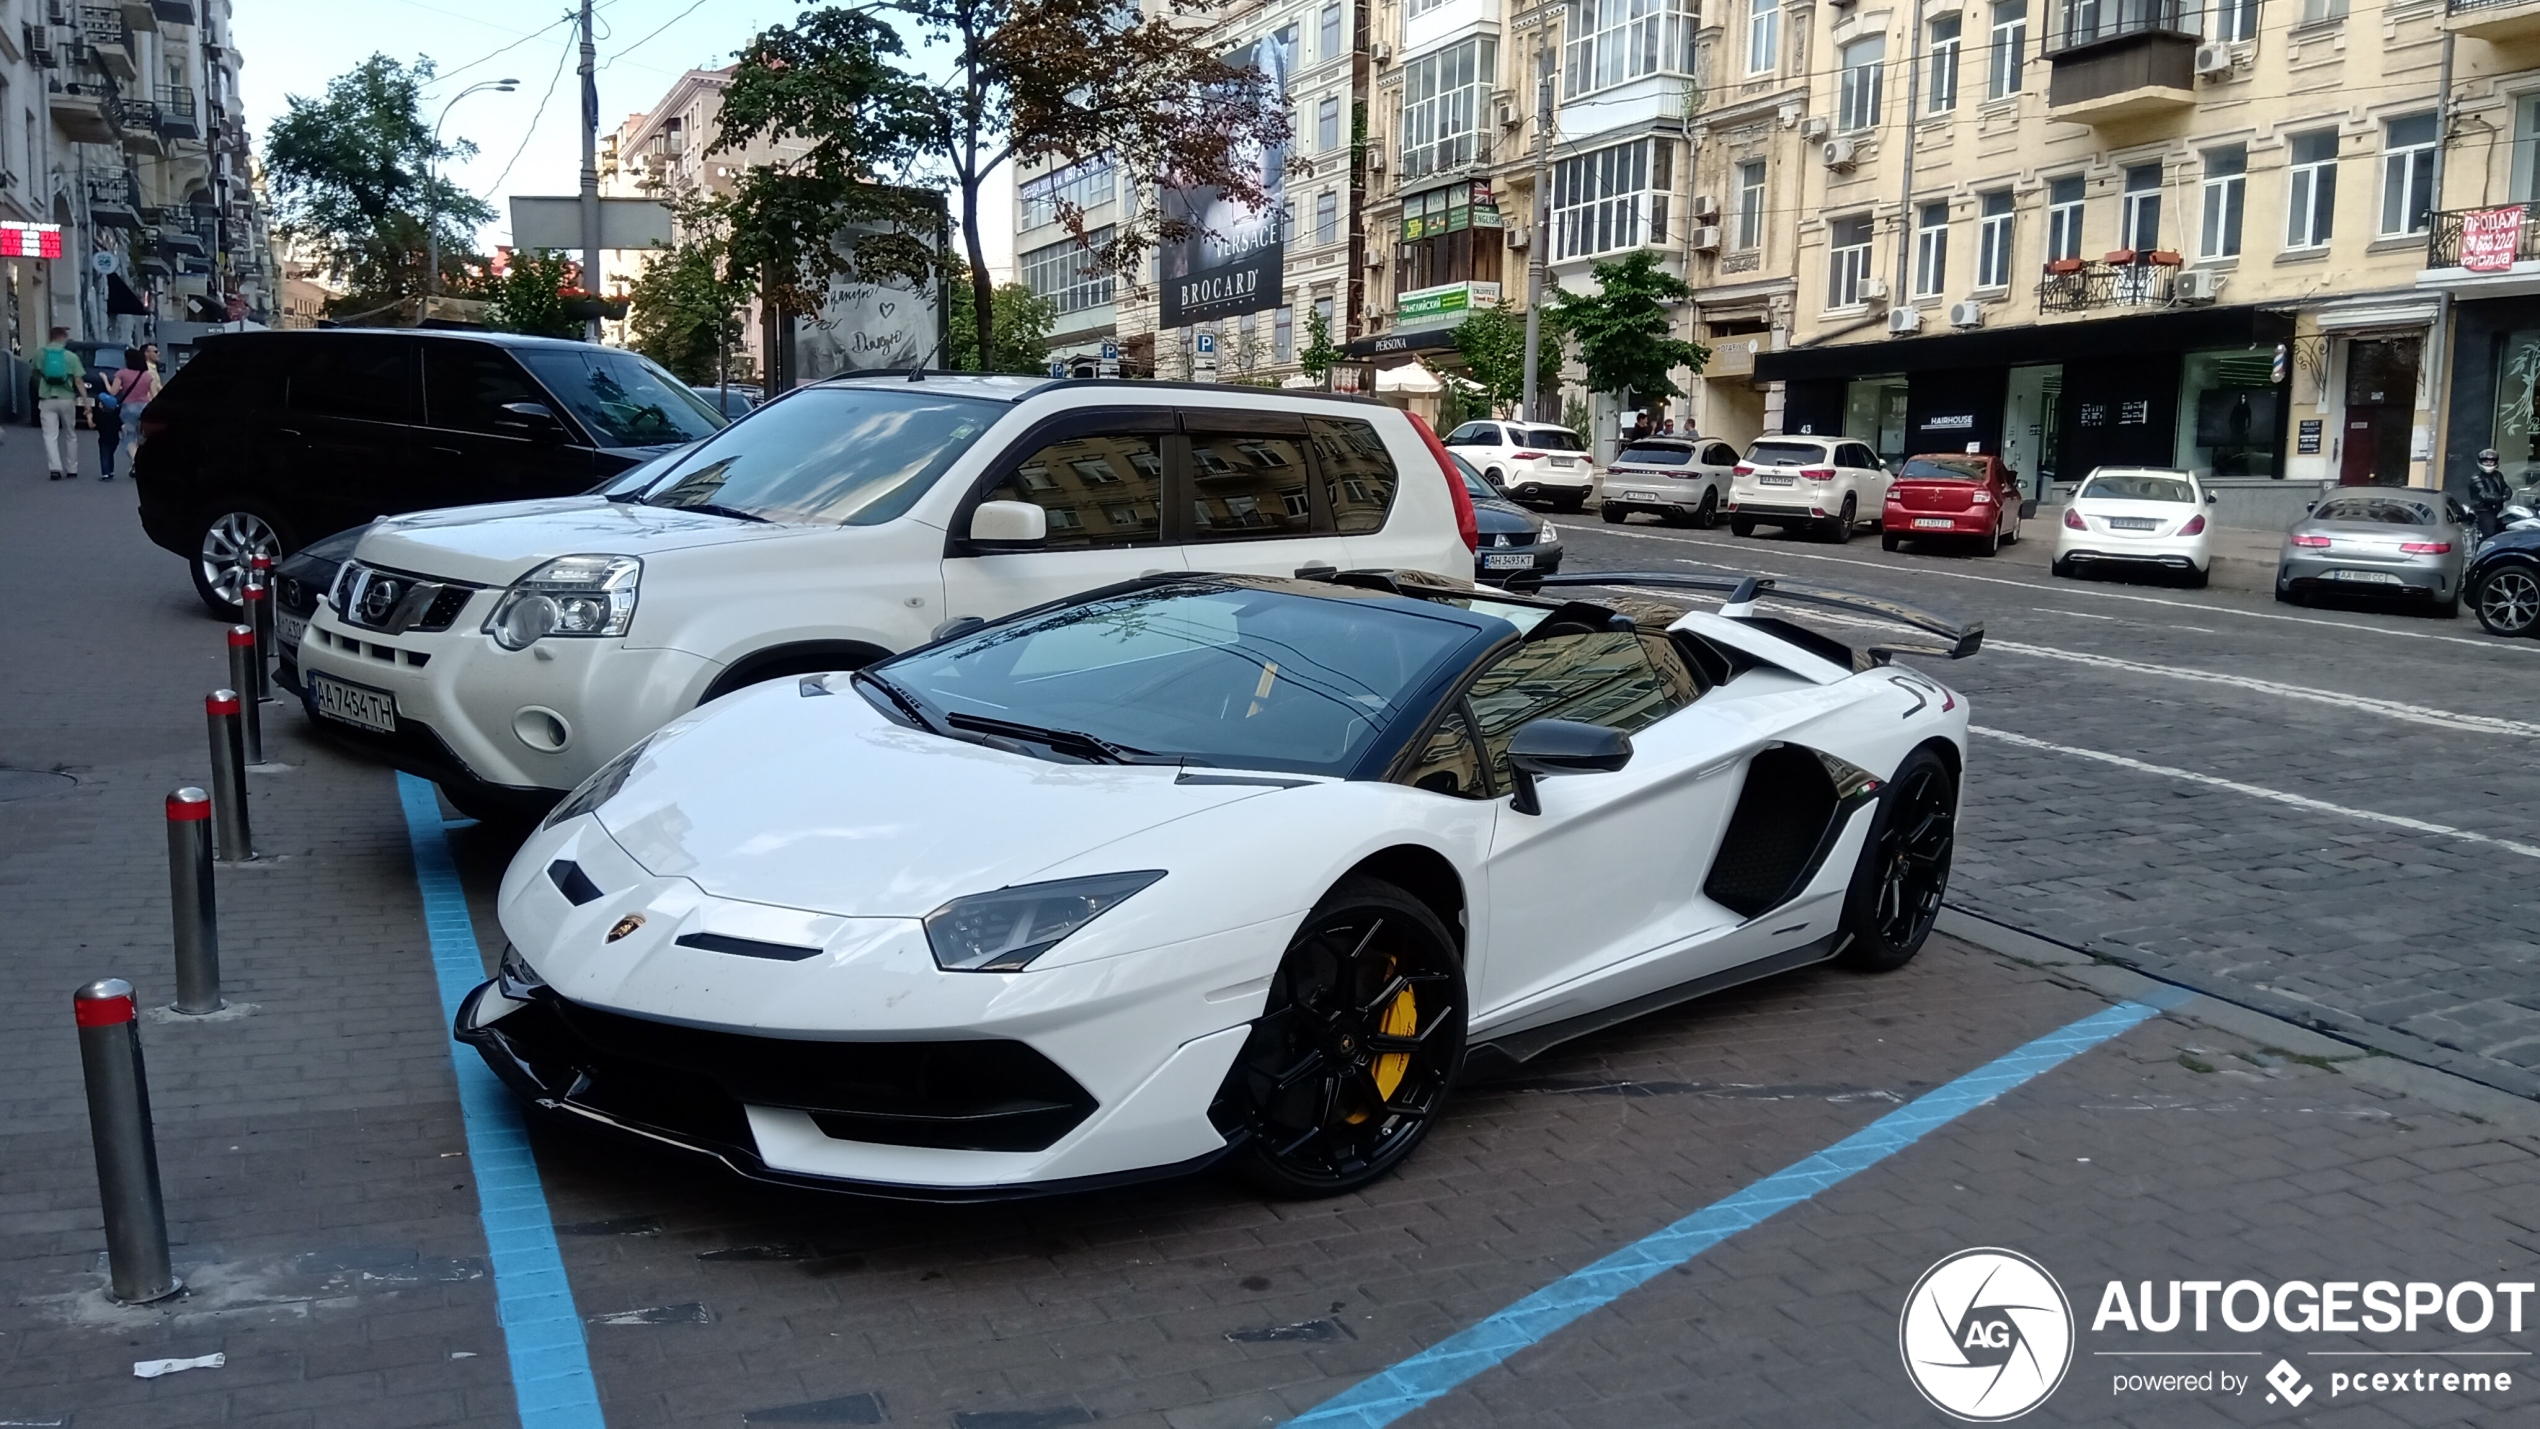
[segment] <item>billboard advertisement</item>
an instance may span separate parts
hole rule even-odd
[[[1283,238],[1280,219],[1287,144],[1262,149],[1255,159],[1266,196],[1258,208],[1234,201],[1220,188],[1206,186],[1165,189],[1160,196],[1170,216],[1189,222],[1197,231],[1161,250],[1160,326],[1174,328],[1276,308],[1282,295]],[[1228,55],[1228,64],[1258,69],[1266,76],[1273,101],[1286,105],[1289,77],[1297,58],[1298,32],[1292,25],[1258,40],[1247,50]]]

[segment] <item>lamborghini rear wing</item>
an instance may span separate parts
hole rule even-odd
[[[1778,577],[1644,572],[1579,572],[1544,575],[1517,572],[1508,582],[1511,591],[1522,593],[1549,587],[1587,586],[1652,588],[1724,593],[1727,597],[1718,614],[1734,619],[1752,617],[1757,599],[1774,599],[1855,613],[1896,623],[1937,637],[1946,644],[1889,644],[1869,647],[1869,653],[1880,661],[1894,654],[1939,655],[1958,660],[1978,652],[1984,639],[1981,621],[1963,624],[1903,603],[1782,580]]]

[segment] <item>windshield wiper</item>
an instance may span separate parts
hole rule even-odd
[[[712,503],[683,503],[663,507],[669,509],[701,512],[754,523],[772,524],[771,518],[756,513]]]
[[[859,669],[851,673],[851,682],[865,685],[879,693],[906,714],[921,728],[931,733],[956,738],[961,737],[946,725],[941,715],[919,696],[870,669]]]
[[[1119,764],[1179,764],[1185,762],[1181,756],[1158,755],[1154,752],[1118,744],[1081,731],[1053,729],[963,712],[954,712],[945,717],[955,727],[1044,745],[1056,751],[1074,753],[1091,761]]]

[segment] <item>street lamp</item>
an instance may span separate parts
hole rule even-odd
[[[439,151],[439,134],[449,112],[460,101],[478,92],[491,91],[509,93],[517,89],[518,79],[507,78],[494,81],[481,82],[462,91],[445,104],[434,126],[431,149],[426,158],[427,294],[438,296],[441,284],[438,268],[437,216],[437,186],[432,166]]]

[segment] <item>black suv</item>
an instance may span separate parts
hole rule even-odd
[[[633,353],[577,342],[478,332],[327,330],[209,335],[141,416],[143,441],[133,465],[144,529],[155,543],[187,558],[198,594],[214,613],[232,619],[247,557],[260,552],[278,557],[328,535],[386,516],[420,509],[580,493],[653,456],[699,439],[726,423],[708,403],[660,368]]]

